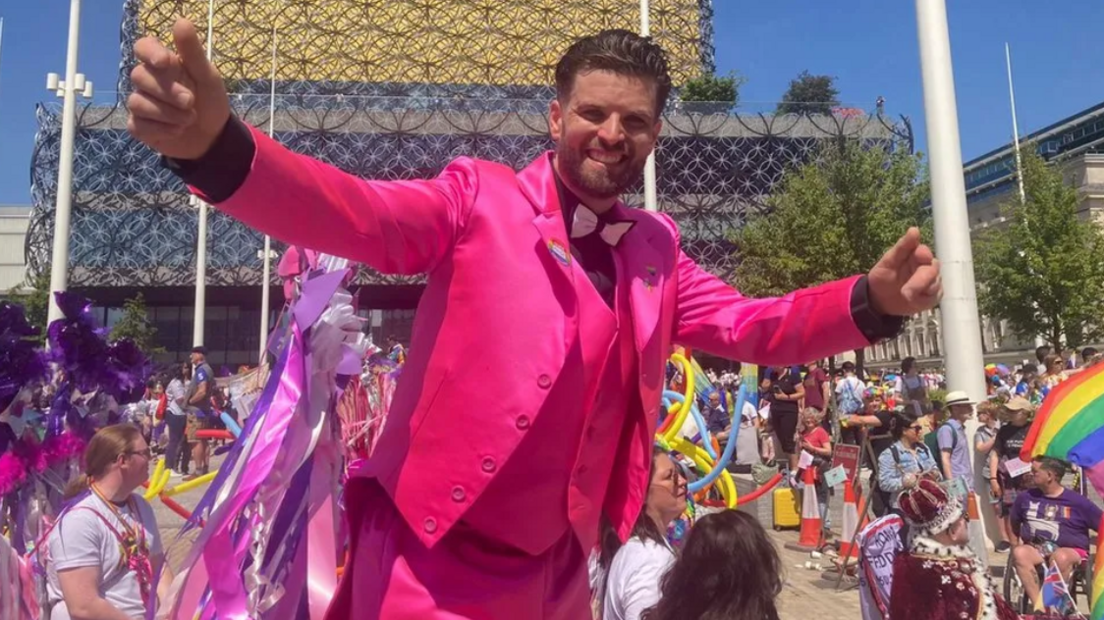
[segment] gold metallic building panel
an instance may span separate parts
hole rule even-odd
[[[606,28],[639,29],[639,0],[216,0],[214,16],[214,60],[227,79],[267,79],[271,72],[272,27],[277,24],[279,81],[333,81],[544,86],[552,84],[554,64],[573,39]],[[651,32],[669,53],[675,85],[702,72],[702,3],[708,0],[651,0]],[[167,40],[175,17],[183,15],[193,20],[203,35],[207,30],[208,0],[145,1],[139,16],[139,29]]]

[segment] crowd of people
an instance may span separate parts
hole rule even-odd
[[[988,396],[978,404],[962,391],[947,392],[939,369],[920,369],[913,358],[905,358],[899,371],[859,376],[853,363],[844,362],[832,378],[815,362],[802,367],[760,369],[759,407],[742,415],[742,428],[758,431],[759,442],[738,445],[736,463],[749,461],[738,457],[740,448],[754,452],[754,459],[790,472],[789,483],[801,490],[797,475],[798,454],[807,453],[817,471],[815,492],[820,505],[825,547],[832,534],[827,505],[831,491],[820,474],[824,462],[831,459],[833,441],[861,447],[874,516],[896,515],[900,520],[901,549],[907,552],[899,569],[909,584],[892,618],[938,618],[958,616],[933,613],[914,596],[935,596],[915,573],[932,569],[935,555],[984,566],[973,554],[964,524],[967,503],[978,497],[981,511],[990,511],[998,524],[995,552],[1008,553],[1028,601],[1040,601],[1042,568],[1053,565],[1068,584],[1074,570],[1088,560],[1091,536],[1101,522],[1101,507],[1090,499],[1075,467],[1059,460],[1042,456],[1024,464],[1020,456],[1035,412],[1054,386],[1101,360],[1094,348],[1080,350],[1079,363],[1041,346],[1036,352],[1038,364],[1026,363],[1013,371],[1001,365],[987,365]],[[738,373],[707,373],[721,391],[733,391],[741,380]],[[1002,602],[990,597],[993,614],[980,617],[1016,617]],[[966,427],[977,416],[972,456]],[[977,617],[977,596],[965,604],[971,617]],[[713,413],[711,427],[726,428],[721,414]],[[993,596],[971,581],[970,592]],[[975,468],[984,486],[975,488]],[[1075,480],[1065,484],[1071,470]],[[970,570],[958,575],[971,579]]]

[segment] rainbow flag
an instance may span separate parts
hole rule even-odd
[[[1104,496],[1104,363],[1081,371],[1054,387],[1045,398],[1033,421],[1020,454],[1020,459],[1029,462],[1036,456],[1048,456],[1066,461],[1082,467],[1084,477]],[[1094,605],[1091,614],[1092,620],[1104,620],[1104,554],[1098,552],[1095,560],[1092,589]],[[1098,550],[1104,543],[1104,536],[1099,533],[1104,527],[1103,521],[1098,529]]]
[[[1021,460],[1028,461],[1037,456],[1049,456],[1068,461],[1084,468],[1090,468],[1104,461],[1104,365],[1099,365],[1080,372],[1053,388],[1043,402],[1033,422],[1021,452]]]

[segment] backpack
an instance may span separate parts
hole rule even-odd
[[[941,450],[938,444],[938,430],[950,425],[945,422],[934,432],[930,432],[924,439],[924,444],[932,456],[938,468],[943,475],[944,479],[950,479],[951,473],[943,470],[943,462],[941,456]],[[958,435],[954,428],[951,426],[952,436],[951,449],[952,455],[957,445]]]
[[[861,395],[856,392],[855,383],[849,382],[846,376],[843,380],[845,388],[839,397],[839,409],[841,413],[848,414],[853,414],[863,410],[863,401]]]

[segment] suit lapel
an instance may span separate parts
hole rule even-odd
[[[635,345],[638,352],[642,352],[651,340],[660,319],[662,295],[666,270],[664,255],[652,242],[647,221],[643,221],[644,217],[618,203],[615,217],[621,220],[633,220],[637,223],[622,239],[616,251],[619,264],[618,275],[618,287],[627,287],[631,310]]]
[[[574,260],[571,254],[559,196],[557,191],[551,163],[552,153],[546,153],[536,159],[516,176],[520,189],[530,202],[537,213],[532,221],[540,236],[542,248],[538,251],[552,281],[569,284],[574,296]]]

